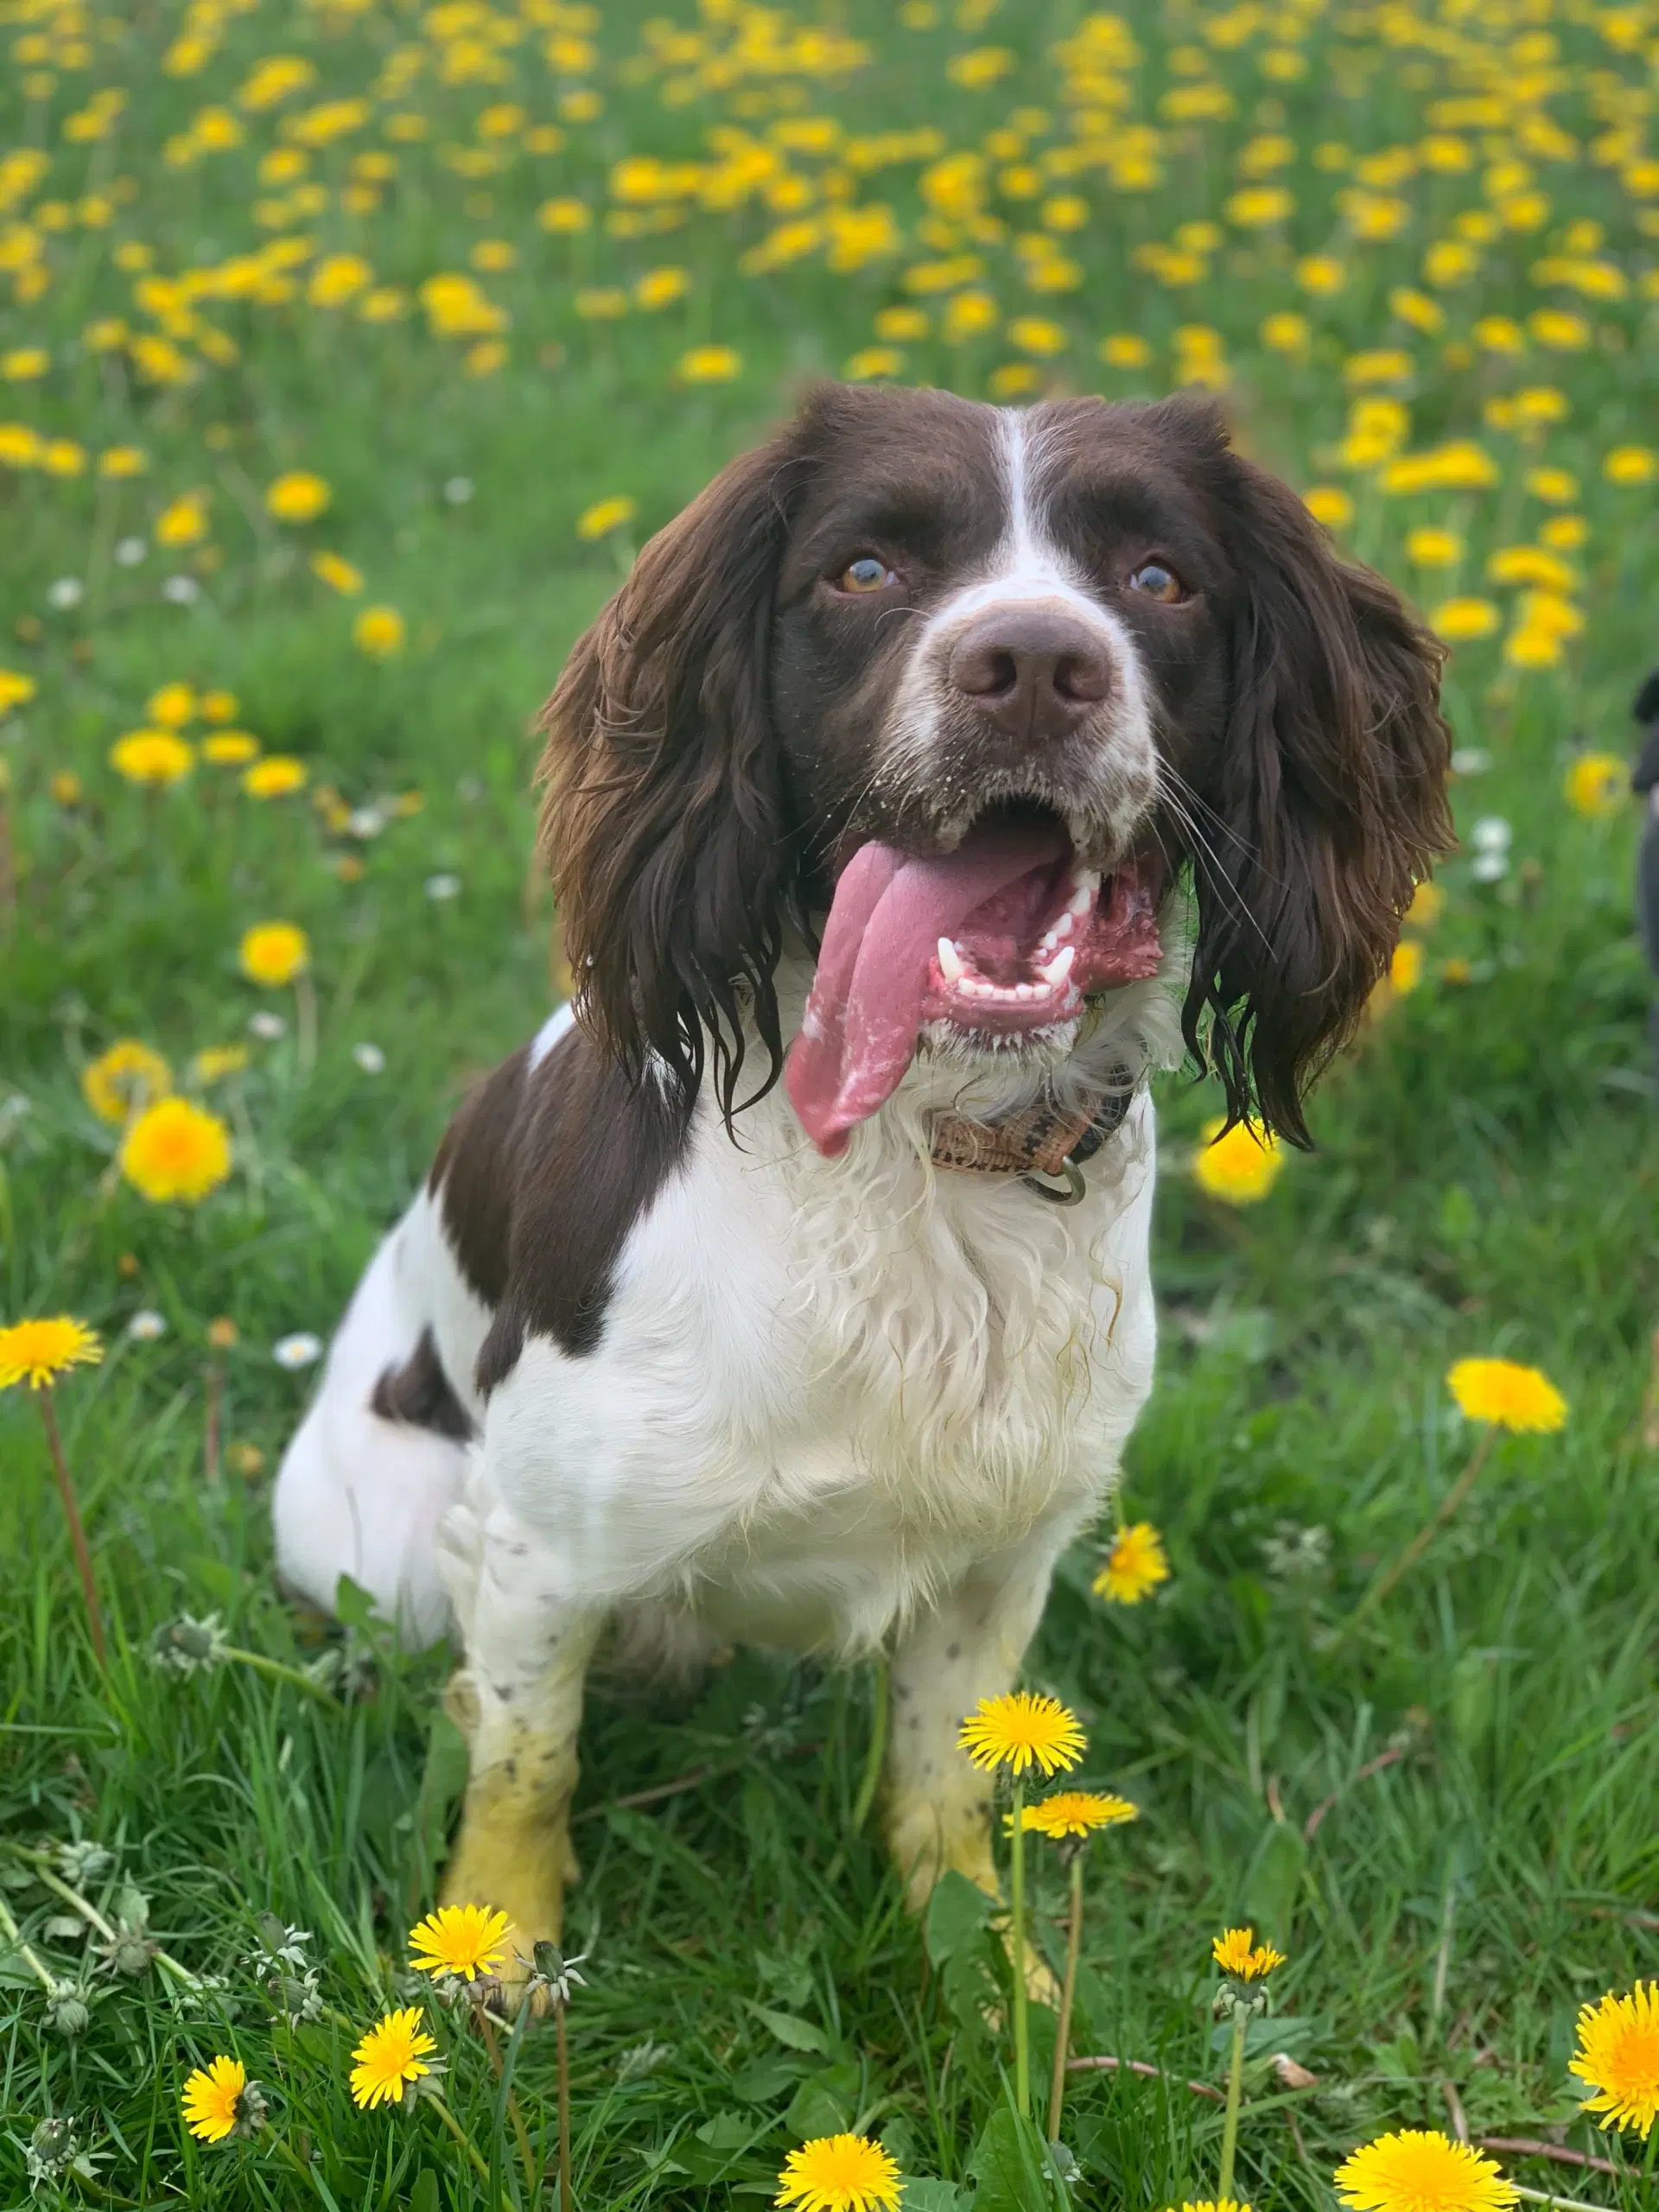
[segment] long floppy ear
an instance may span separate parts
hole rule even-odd
[[[785,536],[794,439],[788,434],[733,463],[641,551],[628,580],[575,646],[543,712],[542,843],[585,1024],[610,1057],[637,1081],[653,1054],[668,1071],[681,1105],[690,1106],[704,1073],[705,1035],[713,1039],[716,1086],[728,1122],[744,1056],[746,1018],[770,1058],[766,1089],[781,1068],[782,1044],[772,978],[793,873],[780,753],[773,741],[768,707],[768,645],[774,583]]]
[[[1211,802],[1221,817],[1196,872],[1199,931],[1183,1020],[1188,1043],[1199,1058],[1198,1017],[1211,1009],[1209,1045],[1235,1118],[1253,1110],[1291,1143],[1309,1143],[1300,1102],[1310,1083],[1355,1029],[1372,988],[1387,969],[1415,881],[1453,839],[1446,789],[1451,739],[1437,703],[1444,650],[1378,575],[1338,559],[1297,497],[1281,483],[1228,450],[1216,418],[1209,480],[1245,596],[1231,639],[1230,721]]]

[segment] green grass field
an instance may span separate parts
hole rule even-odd
[[[1133,1797],[1141,1818],[1093,1846],[1075,2049],[1160,2068],[1071,2076],[1070,2187],[1014,2168],[993,1942],[958,1897],[913,1924],[875,1843],[849,1826],[871,1724],[869,1681],[749,1654],[678,1713],[600,1687],[589,1704],[569,1947],[591,1954],[569,2017],[577,2202],[584,2212],[769,2202],[792,2146],[843,2128],[880,2138],[905,2172],[909,2212],[1070,2202],[1148,2210],[1215,2196],[1224,2052],[1210,1938],[1244,1918],[1289,1954],[1249,2040],[1236,2192],[1261,2211],[1332,2212],[1337,2163],[1386,2128],[1465,2128],[1524,2190],[1626,2212],[1652,2203],[1652,2145],[1583,2114],[1569,2064],[1577,2007],[1659,1967],[1655,1429],[1643,1408],[1659,1287],[1647,981],[1630,926],[1630,697],[1659,643],[1653,353],[1659,330],[1659,15],[1583,0],[1192,5],[1089,16],[1061,0],[480,4],[6,2],[0,174],[0,1321],[73,1312],[108,1348],[54,1393],[109,1630],[108,1669],[96,1664],[36,1402],[0,1392],[0,2203],[462,2208],[531,2201],[488,2053],[409,1973],[405,1931],[429,1904],[462,1775],[435,1700],[448,1665],[353,1631],[322,1699],[286,1677],[320,1656],[271,1585],[266,1491],[313,1377],[272,1348],[332,1324],[467,1082],[540,1020],[558,984],[548,907],[531,872],[532,714],[637,546],[817,374],[889,376],[996,397],[1218,388],[1242,439],[1456,641],[1448,681],[1463,836],[1362,1039],[1315,1100],[1317,1145],[1249,1208],[1220,1204],[1190,1173],[1212,1087],[1168,1082],[1155,1266],[1166,1315],[1160,1390],[1130,1448],[1125,1510],[1162,1529],[1173,1577],[1134,1608],[1090,1595],[1098,1546],[1067,1560],[1027,1674],[1083,1719],[1088,1778]],[[149,1201],[118,1165],[124,1099],[85,1080],[118,1039],[139,1039],[229,1135],[231,1172],[197,1204]],[[1500,1440],[1468,1504],[1351,1634],[1334,1634],[1444,1497],[1475,1441],[1444,1380],[1465,1355],[1537,1364],[1570,1402],[1559,1433]],[[359,2113],[346,2086],[353,2042],[388,2005],[424,2003],[480,2176],[430,2112]],[[179,2113],[186,2073],[234,2053],[270,2102],[257,2140],[198,2144]],[[248,1963],[263,1910],[308,1931],[324,2017],[291,2029]],[[518,2098],[537,2157],[551,2154],[555,2038],[538,2027],[513,2046]],[[276,919],[308,933],[306,979],[261,987],[238,969],[244,932]],[[216,1613],[239,1657],[182,1675],[152,1662],[158,1628]],[[251,796],[227,728],[302,766]],[[183,741],[135,748],[173,783],[134,783],[111,750],[171,717]],[[1039,1859],[1038,1940],[1058,1958],[1065,1877]],[[67,2117],[91,2164],[54,2174],[35,2130]],[[89,1915],[148,1930],[112,1966]]]

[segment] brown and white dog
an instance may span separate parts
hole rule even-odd
[[[1151,1071],[1203,1046],[1232,1105],[1303,1142],[1302,1090],[1351,1029],[1388,960],[1415,878],[1449,839],[1438,647],[1376,575],[1339,561],[1292,493],[1235,453],[1208,404],[1058,401],[1018,412],[930,392],[827,388],[659,534],[571,657],[547,709],[543,842],[579,994],[462,1105],[422,1190],[367,1269],[279,1476],[275,1511],[281,1573],[325,1608],[348,1573],[416,1643],[456,1629],[466,1653],[452,1700],[470,1735],[472,1775],[447,1895],[505,1907],[521,1948],[559,1929],[584,1671],[607,1630],[682,1656],[736,1639],[891,1661],[887,1835],[914,1903],[949,1866],[993,1888],[986,1783],[954,1749],[962,1716],[1013,1682],[1061,1550],[1098,1513],[1153,1376]]]

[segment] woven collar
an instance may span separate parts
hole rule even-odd
[[[1047,1088],[1035,1103],[994,1121],[981,1121],[947,1112],[934,1116],[931,1158],[937,1167],[995,1177],[1062,1173],[1068,1160],[1078,1167],[1116,1133],[1126,1116],[1132,1094],[1126,1083],[1125,1088],[1099,1096],[1087,1109],[1061,1109]]]

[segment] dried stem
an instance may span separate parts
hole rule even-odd
[[[561,1997],[554,1995],[554,2010],[557,2064],[557,2115],[560,2196],[560,2212],[574,2212],[571,2162],[569,2056],[565,2005]]]
[[[104,1626],[86,1535],[59,1430],[51,1385],[46,1384],[38,1394],[60,1496],[68,1526],[82,1588],[93,1648],[100,1669],[108,1669]]]
[[[1140,2077],[1178,2082],[1192,2094],[1211,2101],[1224,2102],[1223,2094],[1212,2085],[1190,2078],[1184,2080],[1148,2062],[1102,2054],[1088,2054],[1068,2059],[1066,2068],[1067,2073],[1100,2070],[1125,2071]]]

